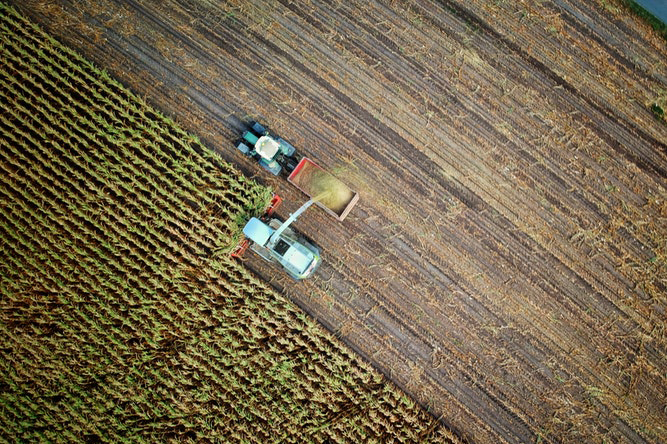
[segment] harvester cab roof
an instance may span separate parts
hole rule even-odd
[[[259,219],[253,216],[247,223],[243,229],[243,232],[245,236],[254,242],[259,244],[263,246],[267,244],[267,243],[274,231],[274,230],[267,225]]]

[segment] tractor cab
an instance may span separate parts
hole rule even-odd
[[[244,154],[257,160],[260,165],[272,174],[277,175],[284,171],[288,174],[292,172],[298,163],[298,158],[295,148],[282,138],[272,136],[265,127],[257,122],[252,122],[247,130],[243,132],[241,140],[237,142],[236,147]]]
[[[280,149],[280,144],[274,139],[268,136],[263,136],[258,138],[254,145],[256,154],[257,153],[263,158],[269,160],[273,160],[278,153]]]

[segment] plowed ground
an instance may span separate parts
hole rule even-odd
[[[419,400],[461,436],[475,442],[667,442],[667,345],[665,326],[667,283],[667,125],[652,114],[651,104],[664,102],[667,88],[667,45],[615,1],[544,0],[540,2],[420,0],[415,2],[258,0],[215,2],[200,0],[141,1],[13,1],[65,42],[77,48],[204,139],[209,147],[285,195],[285,216],[305,199],[284,181],[271,178],[232,148],[244,118],[256,117],[361,193],[361,201],[342,225],[319,210],[310,210],[296,225],[323,247],[325,263],[314,280],[297,284],[251,256],[245,264],[271,282]]]

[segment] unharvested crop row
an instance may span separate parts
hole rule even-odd
[[[238,237],[239,222],[262,210],[269,196],[268,190],[245,179],[190,136],[125,91],[120,86],[33,27],[1,4],[0,35],[4,60],[0,68],[0,99],[8,112],[0,116],[0,170],[5,178],[0,186],[0,233],[2,240],[0,317],[2,380],[0,421],[5,439],[46,440],[195,439],[299,442],[357,441],[374,436],[383,441],[446,437],[448,433],[380,376],[349,353],[297,309],[224,254]]]
[[[128,174],[129,178],[135,176],[141,178],[145,181],[157,181],[160,179],[160,175],[155,171],[153,166],[153,171],[143,169],[139,170],[135,169],[132,172],[135,174]],[[112,159],[96,159],[91,163],[99,163],[103,165],[107,164],[115,160],[114,164],[119,165],[122,169],[123,160],[118,153],[115,152],[111,153],[113,157]],[[63,109],[63,103],[76,103],[72,97],[64,97],[62,100],[58,99],[56,104],[56,108]],[[164,191],[164,189],[156,188],[159,192],[160,190],[162,196],[167,196],[174,200],[178,200],[178,198],[183,196],[171,196]],[[190,188],[188,191],[199,191],[201,194],[201,190],[197,190],[194,184],[191,183],[191,181],[186,179],[184,183],[188,184]],[[222,196],[218,195],[218,199],[222,199],[222,202],[232,205],[232,208],[236,205],[223,195]],[[17,78],[16,83],[21,86],[25,89],[25,81],[31,78],[23,79],[23,81]],[[76,113],[78,119],[76,120],[80,120],[81,113],[85,108],[82,104],[77,111],[80,111]],[[164,171],[169,171],[168,166],[163,164],[158,163],[159,168]],[[141,166],[150,168],[153,164],[148,162],[143,161]],[[105,122],[105,126],[110,125],[117,124],[117,122]],[[208,200],[207,204],[214,204],[213,200],[208,196]],[[89,141],[91,144],[95,142],[92,133]],[[129,184],[129,186],[135,185],[139,185],[139,189],[141,192],[141,183]],[[100,136],[108,138],[110,136],[106,133],[100,134]],[[69,140],[77,140],[71,133]],[[152,144],[148,147],[154,148],[158,148],[160,147]],[[21,67],[17,67],[17,72],[22,72]],[[189,167],[195,163],[191,163],[183,166]],[[211,194],[210,193],[215,190],[207,190],[207,194]],[[64,117],[71,122],[71,118],[68,118],[68,116],[64,116]],[[144,134],[139,133],[139,136],[134,136],[137,138],[142,137],[140,136]],[[47,106],[51,106],[48,102],[43,104]],[[174,202],[168,202],[170,206],[174,204]],[[149,150],[154,153],[157,149]],[[113,138],[109,142],[116,142]],[[77,125],[81,125],[81,122],[77,122]],[[102,131],[106,131],[106,128],[102,128]],[[156,162],[161,162],[158,158]],[[89,122],[88,124],[89,128],[91,126]],[[16,91],[12,91],[12,92],[16,94]],[[189,171],[189,168],[185,170],[185,171]],[[159,142],[161,144],[165,142]],[[132,164],[127,166],[133,166]],[[152,173],[147,175],[147,173]],[[155,182],[150,183],[154,184]],[[86,134],[85,132],[82,134]]]
[[[108,14],[130,12],[131,36],[123,35],[124,25],[97,22],[96,1],[63,1],[64,8],[52,13],[35,5],[36,14],[92,56],[116,63],[121,76],[132,65],[141,76],[128,75],[127,81],[154,94],[159,102],[198,121],[220,119],[226,123],[208,131],[223,139],[231,135],[234,118],[224,114],[250,112],[272,117],[277,125],[294,124],[291,138],[330,166],[344,155],[355,164],[350,178],[369,183],[361,219],[320,229],[316,237],[334,253],[332,278],[289,291],[329,325],[344,325],[343,336],[434,406],[457,404],[449,420],[485,441],[536,441],[547,436],[575,440],[584,435],[637,441],[660,433],[664,379],[657,378],[664,359],[657,342],[663,340],[659,279],[661,255],[649,256],[660,238],[647,242],[641,228],[661,230],[659,206],[642,201],[657,184],[650,171],[664,171],[664,159],[634,164],[632,155],[648,148],[620,115],[639,108],[645,99],[635,90],[658,87],[632,68],[619,75],[612,66],[589,75],[578,67],[595,68],[594,57],[608,58],[605,47],[579,31],[611,24],[599,2],[577,3],[558,1],[531,7],[521,2],[465,2],[457,1],[309,3],[307,7],[290,1],[257,1],[236,5],[184,0],[159,3],[107,1]],[[570,52],[557,35],[546,31],[553,20],[567,20],[562,37],[574,36]],[[195,107],[185,106],[163,91],[182,85]],[[405,366],[405,343],[413,345],[421,378]],[[602,80],[630,86],[613,104]],[[80,37],[61,25],[75,22],[90,32]],[[624,54],[663,54],[639,45]],[[659,126],[644,124],[641,129],[663,136]],[[593,48],[603,50],[590,60],[580,58]],[[181,50],[186,56],[159,57],[172,49]],[[641,294],[643,286],[653,287],[653,301]],[[153,79],[165,81],[163,89],[152,86]],[[591,27],[576,24],[595,16]],[[564,59],[550,57],[563,47]],[[531,11],[532,17],[520,17],[523,8]],[[93,32],[108,39],[99,45]],[[403,328],[399,336],[391,329],[395,324]],[[226,91],[240,92],[225,101]],[[622,259],[626,271],[614,266]],[[209,100],[221,106],[211,110]]]
[[[29,33],[26,37],[30,37],[31,41],[28,46],[37,52],[40,58],[45,58],[54,69],[49,74],[55,73],[67,86],[71,87],[70,82],[74,81],[76,88],[80,88],[84,92],[89,93],[91,109],[98,113],[111,116],[118,121],[118,116],[146,128],[146,133],[143,137],[155,136],[185,150],[167,150],[165,158],[182,156],[193,150],[201,154],[209,164],[198,162],[188,163],[189,169],[182,171],[183,175],[175,178],[182,184],[190,186],[189,178],[196,184],[198,180],[210,179],[209,173],[227,169],[227,166],[198,143],[196,139],[186,133],[181,129],[170,124],[170,120],[160,115],[147,111],[147,107],[137,106],[140,102],[136,100],[132,101],[124,101],[125,93],[119,88],[110,88],[107,84],[115,85],[114,81],[82,59],[70,51],[53,50],[54,46],[33,46],[40,41],[34,35]],[[245,178],[218,174],[217,179],[228,183],[240,189],[244,189]],[[102,85],[94,80],[99,76],[108,81]],[[141,117],[139,122],[134,122],[137,116]],[[211,161],[217,168],[212,168]],[[101,87],[91,89],[92,86]],[[73,64],[72,59],[78,62]],[[154,131],[159,128],[163,131]]]
[[[110,184],[106,183],[106,180],[102,178],[101,181],[102,185],[105,187],[107,192],[111,189],[115,188],[118,184]],[[124,187],[127,193],[131,193],[135,192],[133,188],[129,185],[125,184],[121,185]],[[167,206],[171,203],[173,204],[173,201],[168,203],[164,205],[168,205]],[[117,196],[117,198],[120,198],[125,196]],[[150,206],[152,204],[149,200],[148,202]],[[69,154],[69,151],[65,151],[66,154]],[[85,156],[85,153],[82,153],[82,156]],[[113,203],[113,198],[110,203],[114,204]],[[164,189],[161,193],[165,193]],[[144,199],[145,203],[148,200]],[[90,158],[87,160],[90,161]],[[56,137],[56,135],[53,136]]]
[[[164,128],[171,131],[161,133],[160,136],[164,136],[169,142],[177,145],[181,145],[185,142],[187,144],[196,140],[182,132],[181,130],[174,133],[183,136],[179,138],[175,137],[170,128]],[[109,108],[106,106],[100,106],[99,103],[103,103],[104,98],[100,98],[99,94],[92,92],[96,95],[90,104],[97,113],[109,114]],[[198,167],[201,168],[196,162],[188,172],[197,173],[192,178],[197,180],[197,176],[201,176],[201,170],[197,170]],[[91,84],[91,78],[86,78],[84,79],[80,79],[80,83],[76,84],[84,87]],[[127,111],[126,107],[121,108],[113,111],[115,113],[110,115],[116,118],[116,113],[126,113]],[[154,121],[147,121],[146,123],[149,129],[157,126]],[[226,179],[239,186],[239,182],[233,177],[227,177]],[[177,155],[182,152],[178,150],[169,152],[169,155]],[[43,58],[44,51],[48,51],[48,48],[39,48]],[[211,156],[210,153],[205,153],[209,155],[205,157],[215,160],[215,156]],[[198,152],[203,151],[201,146],[195,147]],[[192,150],[194,147],[188,146],[185,152]],[[64,75],[66,76],[70,73],[65,71]],[[212,171],[209,165],[208,171]],[[240,177],[241,181],[242,182],[244,178]]]

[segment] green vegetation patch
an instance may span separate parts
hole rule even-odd
[[[193,138],[72,51],[57,43],[8,7],[0,4],[0,177],[0,438],[11,442],[162,441],[231,442],[338,442],[447,441],[456,439],[373,369],[359,360],[295,307],[228,257],[238,238],[241,224],[266,206],[271,191],[248,180]]]
[[[665,114],[665,110],[667,109],[667,93],[663,92],[663,93],[651,103],[650,108],[651,111],[656,118],[663,121],[667,121],[667,118]]]

